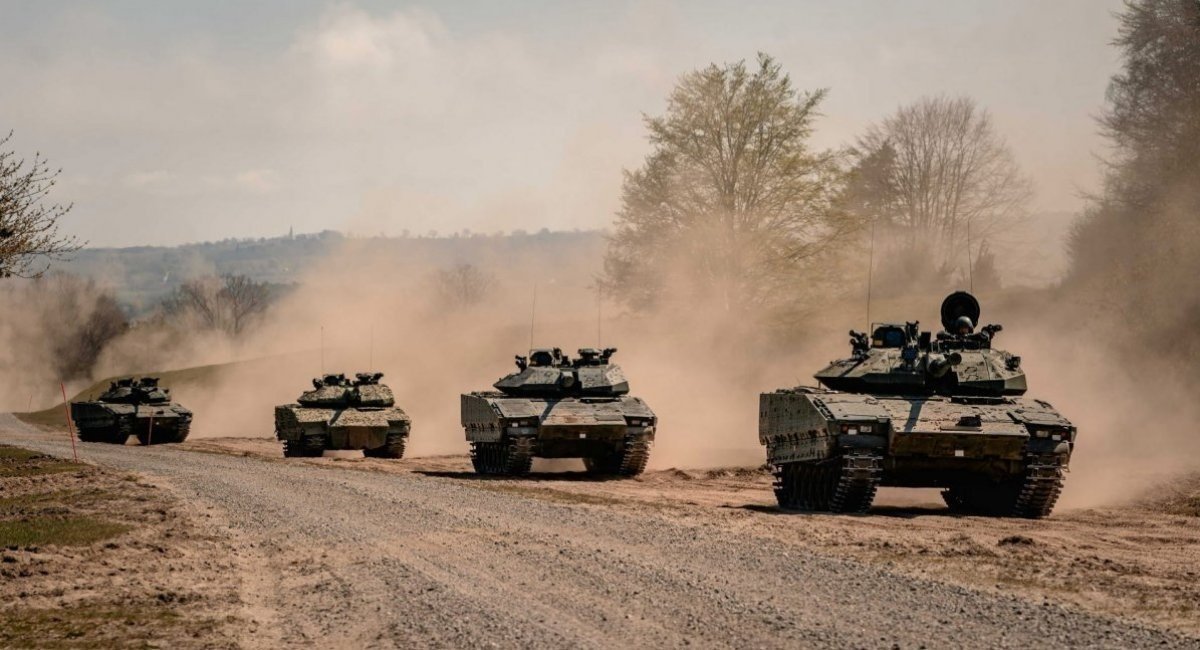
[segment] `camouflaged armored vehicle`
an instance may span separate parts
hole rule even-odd
[[[72,402],[70,406],[71,418],[75,425],[79,439],[86,442],[101,442],[124,445],[132,434],[144,445],[182,442],[188,435],[193,412],[172,402],[169,389],[158,386],[158,378],[144,377],[139,379],[126,378],[111,382],[109,388],[94,401]]]
[[[358,373],[352,381],[343,374],[329,374],[313,380],[313,389],[302,394],[297,403],[275,407],[276,436],[282,443],[285,457],[320,457],[325,450],[362,450],[365,456],[397,459],[402,457],[410,430],[411,420],[403,410],[396,407],[392,390],[380,381],[383,373]]]
[[[616,349],[579,349],[579,357],[573,361],[558,348],[533,350],[529,357],[516,356],[518,370],[493,384],[499,392],[475,392],[461,396],[462,420],[476,473],[519,475],[529,472],[533,458],[582,458],[589,473],[600,475],[633,476],[644,471],[658,418],[640,398],[628,396],[629,385],[620,367],[609,362]]]
[[[989,325],[975,332],[980,312],[978,300],[964,291],[948,295],[941,307],[942,333],[920,332],[917,322],[874,325],[871,336],[851,331],[852,357],[834,362],[814,376],[823,387],[800,387],[761,395],[759,436],[776,471],[775,493],[781,508],[861,513],[870,507],[877,486],[939,487],[947,504],[955,512],[1035,518],[1049,515],[1060,493],[1076,435],[1076,427],[1046,402],[1022,397],[1027,388],[1019,357],[991,347],[1000,325]]]

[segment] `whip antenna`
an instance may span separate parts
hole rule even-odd
[[[320,371],[323,376],[324,374],[324,329],[323,324],[320,328]]]
[[[534,328],[536,320],[537,291],[538,285],[536,280],[533,287],[532,305],[531,310],[530,339],[529,349],[533,351],[534,337]]]
[[[876,223],[874,218],[871,222],[871,228],[869,250],[868,277],[866,303],[866,331],[870,333],[871,327],[871,308],[873,275],[873,259],[875,240],[875,231]]]
[[[598,281],[596,286],[597,294],[597,348],[602,350],[602,288]]]
[[[968,272],[970,293],[974,293],[973,278],[973,263],[971,245],[971,220],[968,216],[966,223],[967,250],[968,262]]]
[[[370,372],[374,372],[373,357],[373,342],[374,328],[373,323],[370,327],[369,342],[369,358],[368,367]]]

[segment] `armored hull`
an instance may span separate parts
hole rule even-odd
[[[581,458],[591,473],[631,476],[639,474],[644,470],[654,436],[655,415],[641,399],[630,397],[596,398],[517,398],[494,392],[483,392],[462,395],[462,419],[476,472],[487,474],[523,474],[528,472],[533,457],[556,458]]]
[[[159,387],[155,378],[143,378],[139,380],[125,379],[112,383],[109,389],[95,401],[75,402],[70,404],[71,417],[80,440],[86,442],[101,442],[124,445],[132,435],[143,445],[184,442],[190,431],[192,411],[171,401],[168,390]]]
[[[1076,435],[1075,426],[1047,402],[1023,397],[1027,382],[1018,357],[990,347],[999,326],[988,326],[980,336],[968,328],[939,334],[936,340],[913,324],[878,326],[869,338],[852,332],[853,357],[836,361],[815,375],[824,387],[798,387],[760,395],[759,436],[776,476],[775,492],[781,508],[864,513],[870,506],[878,486],[942,488],[945,501],[955,512],[1036,518],[1050,514],[1061,491]],[[966,293],[949,296],[942,310],[947,331],[967,313],[971,322],[978,317],[978,304]]]
[[[658,419],[643,399],[627,396],[628,385],[619,367],[607,361],[615,350],[600,351],[585,349],[580,351],[580,359],[573,363],[558,351],[535,351],[531,356],[533,362],[527,365],[524,357],[518,358],[519,371],[495,383],[496,392],[475,392],[461,395],[461,415],[475,470],[482,474],[520,475],[529,472],[533,457],[554,458],[582,458],[588,471],[596,475],[635,476],[645,470]]]
[[[850,512],[866,511],[878,486],[944,488],[947,503],[957,511],[1032,517],[1048,515],[1059,495],[1075,428],[1048,403],[1021,398],[871,396],[801,387],[760,396],[760,440],[768,449],[768,462],[776,467],[776,493],[780,504],[788,508]]]
[[[306,457],[319,456],[326,450],[362,450],[366,456],[397,459],[403,456],[412,421],[403,410],[395,406],[390,388],[378,382],[381,373],[360,373],[354,382],[348,381],[344,375],[330,375],[314,381],[314,390],[304,393],[297,403],[275,407],[275,422],[276,436],[283,444],[285,457]]]

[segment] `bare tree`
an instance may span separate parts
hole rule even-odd
[[[25,326],[36,325],[39,331],[37,336],[45,339],[49,346],[51,362],[59,379],[68,380],[89,376],[105,346],[128,329],[128,320],[111,291],[99,287],[93,280],[62,273],[54,273],[38,279],[24,287]]]
[[[212,276],[192,279],[185,282],[163,301],[163,311],[170,316],[195,318],[201,326],[222,331],[234,336],[241,334],[252,320],[266,310],[271,300],[271,291],[266,283],[257,282],[243,275],[225,275],[220,277]]]
[[[495,284],[494,276],[471,264],[462,263],[436,272],[433,278],[434,287],[439,300],[442,305],[451,309],[459,309],[473,306],[482,302]]]
[[[903,247],[899,254],[924,258],[931,267],[947,270],[962,269],[964,277],[972,256],[967,249],[968,235],[977,251],[993,236],[1023,219],[1032,191],[1032,183],[1022,174],[1003,138],[996,132],[989,114],[968,98],[925,98],[902,108],[878,124],[870,126],[856,147],[857,163],[850,192],[869,219],[899,235]]]
[[[652,305],[660,295],[667,275],[686,278],[695,297],[712,300],[729,311],[762,306],[773,300],[797,296],[810,261],[829,242],[848,232],[852,225],[834,205],[841,174],[833,153],[811,151],[808,142],[824,91],[798,92],[776,61],[762,54],[750,70],[744,61],[701,69],[684,75],[669,96],[666,115],[645,120],[653,150],[640,169],[625,173],[622,202],[605,262],[605,282],[617,298],[634,305]]]
[[[12,136],[12,132],[0,139],[0,277],[38,277],[44,274],[52,260],[59,259],[77,250],[81,246],[72,236],[61,236],[58,232],[58,220],[70,211],[73,205],[47,204],[47,197],[56,184],[60,169],[52,169],[39,152],[29,161],[6,149]]]

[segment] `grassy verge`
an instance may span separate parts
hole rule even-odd
[[[74,471],[84,469],[86,465],[63,460],[43,454],[13,447],[0,446],[0,478],[26,477]]]
[[[4,625],[0,625],[0,648],[23,648],[52,650],[82,648],[163,648],[162,629],[176,627],[186,638],[203,639],[221,623],[216,620],[187,620],[176,611],[175,603],[151,600],[131,603],[87,602],[75,604],[71,607],[18,610],[4,615]]]
[[[233,647],[231,618],[220,613],[218,603],[228,600],[231,589],[212,575],[220,546],[199,535],[188,521],[173,514],[177,507],[168,495],[138,478],[21,449],[0,445],[0,571],[0,648],[190,648]]]

